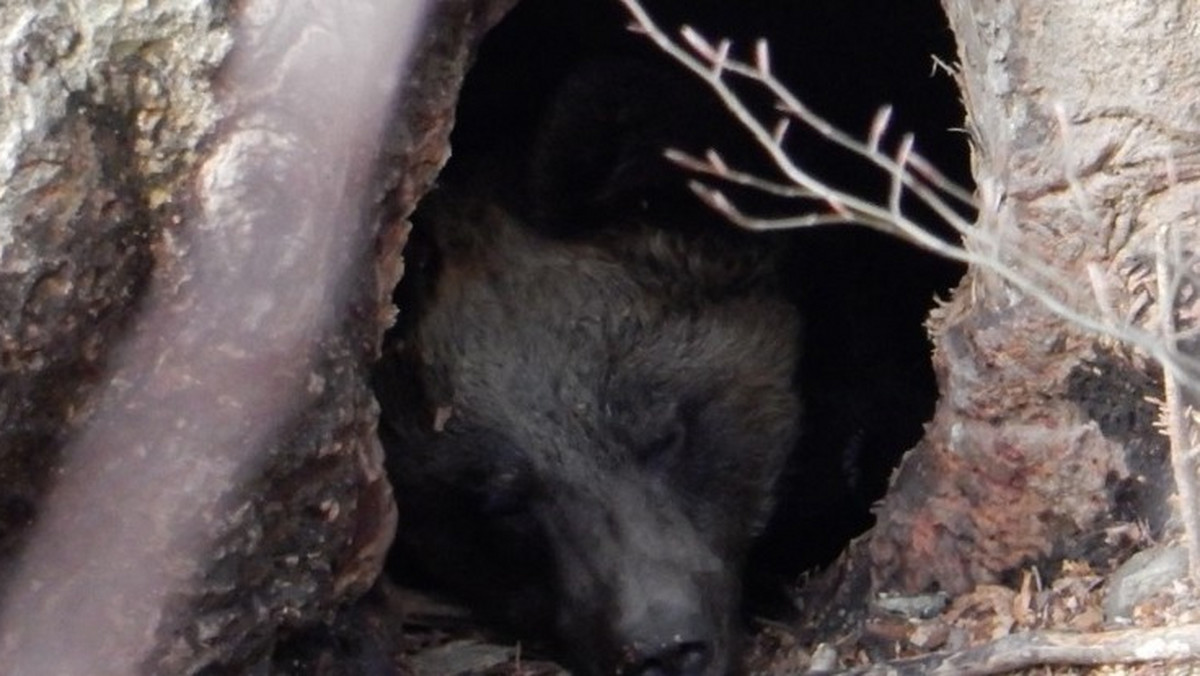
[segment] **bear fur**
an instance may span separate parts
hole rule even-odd
[[[506,171],[452,172],[422,204],[408,251],[408,275],[397,295],[401,316],[373,378],[382,409],[381,432],[401,517],[395,557],[420,569],[487,615],[527,636],[551,637],[573,669],[582,674],[724,674],[734,668],[738,645],[741,572],[750,545],[771,514],[776,484],[798,437],[801,405],[796,389],[800,318],[774,279],[769,245],[722,224],[700,225],[646,206],[659,188],[635,177],[660,175],[640,165],[659,162],[660,145],[624,142],[595,133],[566,134],[561,121],[546,125],[553,146],[537,148],[527,203],[503,197]],[[612,146],[613,154],[573,152],[568,140]],[[612,119],[598,114],[589,102],[589,119]]]

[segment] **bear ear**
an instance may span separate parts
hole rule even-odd
[[[689,173],[665,158],[664,151],[674,148],[698,155],[715,146],[727,157],[737,156],[738,148],[720,147],[722,142],[747,143],[713,95],[694,75],[669,62],[629,57],[588,62],[568,77],[551,101],[535,138],[527,182],[528,224],[538,235],[584,239],[604,247],[631,266],[642,280],[667,289],[696,289],[706,296],[760,287],[773,278],[782,244],[781,238],[753,234],[740,230],[706,206],[688,188]]]
[[[628,58],[588,62],[565,81],[549,104],[533,146],[527,184],[533,226],[543,233],[555,235],[586,235],[598,228],[639,219],[656,222],[677,221],[685,213],[695,214],[702,207],[686,187],[687,173],[664,158],[664,150],[674,147],[701,153],[715,135],[713,121],[719,119],[708,94],[694,78],[671,64]]]

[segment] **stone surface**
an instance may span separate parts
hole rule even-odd
[[[1104,603],[1105,617],[1109,622],[1132,619],[1135,606],[1157,592],[1165,589],[1174,582],[1186,578],[1188,567],[1187,551],[1182,547],[1176,546],[1143,551],[1134,555],[1109,577],[1107,594]]]

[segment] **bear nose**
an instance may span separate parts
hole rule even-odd
[[[627,676],[702,676],[711,662],[712,652],[709,643],[702,641],[682,641],[654,646],[640,653],[636,652],[630,656],[629,666],[622,672]]]
[[[703,676],[714,670],[722,659],[718,652],[717,628],[704,606],[700,592],[686,577],[648,574],[640,576],[641,583],[656,579],[657,584],[642,584],[635,594],[626,595],[619,621],[614,624],[616,645],[620,646],[617,673],[621,676]]]

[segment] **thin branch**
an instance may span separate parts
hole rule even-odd
[[[711,156],[701,159],[679,150],[669,149],[664,153],[666,158],[682,167],[691,171],[716,177],[728,182],[752,188],[771,195],[793,199],[822,199],[818,195],[800,186],[775,182],[749,173],[733,169],[723,164],[713,163]]]
[[[914,135],[906,134],[903,139],[900,147],[897,152],[895,168],[892,174],[892,179],[888,203],[889,212],[895,217],[901,214],[901,202],[903,194],[904,174],[908,173],[908,164],[912,153],[915,140]]]
[[[993,273],[1025,295],[1040,301],[1048,310],[1081,329],[1135,346],[1156,360],[1182,383],[1200,388],[1200,355],[1183,354],[1168,348],[1156,333],[1127,324],[1114,324],[1095,313],[1075,307],[1070,299],[1077,298],[1082,290],[1077,279],[1067,279],[1036,256],[1004,245],[994,235],[967,222],[945,198],[975,207],[974,197],[947,179],[915,151],[894,159],[841,131],[809,109],[772,74],[767,48],[757,47],[753,66],[730,58],[726,41],[716,49],[691,27],[680,32],[691,51],[674,41],[658,27],[636,0],[621,0],[633,17],[638,30],[671,57],[705,81],[786,178],[801,190],[802,197],[824,201],[834,212],[860,224],[887,232],[947,258]],[[779,112],[802,122],[827,139],[885,171],[964,239],[962,245],[948,243],[902,213],[894,204],[878,204],[830,186],[795,164],[782,144],[777,121],[768,128],[724,79],[732,73],[762,85],[777,100]],[[740,213],[742,227],[778,228],[780,219],[751,219]],[[715,201],[726,215],[739,213],[724,199]],[[734,173],[727,169],[712,174],[727,179]],[[798,219],[797,224],[824,222],[819,219]]]
[[[1133,629],[1091,633],[1076,633],[1049,631],[1009,635],[986,644],[951,653],[938,653],[920,657],[893,661],[842,671],[809,671],[806,676],[985,676],[1045,666],[1094,666],[1120,664],[1129,665],[1149,662],[1194,660],[1200,657],[1200,624],[1165,628]]]
[[[940,191],[952,197],[963,205],[976,210],[978,206],[972,193],[956,183],[939,170],[931,163],[919,154],[914,153],[910,160],[913,167],[926,180]]]
[[[871,153],[878,153],[879,151],[882,139],[886,132],[889,124],[892,113],[892,107],[884,105],[878,110],[875,117],[872,122],[868,136],[867,147]]]
[[[746,229],[758,231],[773,231],[825,225],[846,225],[856,223],[850,215],[843,213],[815,214],[776,218],[762,218],[749,215],[741,211],[720,191],[697,181],[693,181],[688,184],[690,189],[708,206],[719,213],[733,224]]]
[[[1197,486],[1195,455],[1196,449],[1192,447],[1180,384],[1174,373],[1164,370],[1164,396],[1163,409],[1166,435],[1169,443],[1173,473],[1180,502],[1178,512],[1182,518],[1189,555],[1189,574],[1193,580],[1200,581],[1200,490]],[[1171,351],[1177,349],[1175,314],[1176,271],[1180,258],[1177,242],[1173,242],[1168,225],[1161,225],[1155,234],[1157,283],[1159,296],[1158,309],[1161,335]]]

